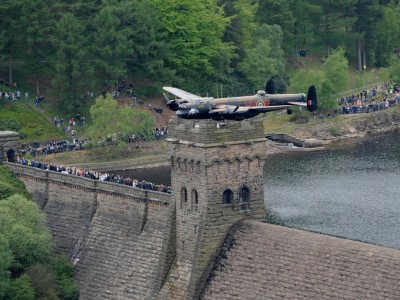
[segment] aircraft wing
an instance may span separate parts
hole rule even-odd
[[[216,114],[221,113],[219,114],[228,113],[245,113],[249,111],[253,111],[255,110],[259,112],[259,113],[277,110],[284,109],[291,107],[293,105],[285,105],[265,106],[241,106],[223,105],[219,105],[214,108],[214,109],[210,110],[209,114]]]
[[[293,105],[273,105],[269,106],[258,106],[246,107],[242,107],[250,111],[251,110],[255,110],[260,112],[265,112],[289,108]]]
[[[184,99],[190,99],[197,98],[201,98],[200,96],[193,94],[190,93],[185,91],[178,88],[172,87],[163,87],[164,90],[174,95],[179,98]]]
[[[288,104],[293,105],[299,106],[303,106],[307,107],[307,103],[305,102],[294,102],[290,101],[292,102],[288,102]]]

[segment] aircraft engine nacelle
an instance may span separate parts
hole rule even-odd
[[[170,110],[174,111],[178,111],[180,104],[174,100],[167,102],[168,107],[169,105]]]
[[[179,103],[175,100],[170,100],[166,94],[163,94],[164,97],[166,101],[166,103],[170,110],[175,111],[177,111],[179,108],[180,103]]]

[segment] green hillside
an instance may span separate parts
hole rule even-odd
[[[0,101],[0,130],[12,130],[20,132],[23,142],[30,143],[36,140],[39,141],[49,141],[63,139],[65,136],[61,128],[58,128],[51,123],[51,116],[41,109],[36,109],[24,100],[19,100],[14,102],[3,100]]]

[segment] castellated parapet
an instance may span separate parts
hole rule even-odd
[[[212,268],[215,258],[230,227],[235,223],[244,219],[262,219],[264,215],[264,195],[263,170],[265,155],[265,142],[262,119],[256,118],[240,122],[234,121],[217,122],[212,120],[185,120],[174,118],[169,123],[168,153],[171,161],[172,189],[176,207],[176,259],[158,299],[190,299],[198,297]]]

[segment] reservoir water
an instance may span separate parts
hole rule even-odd
[[[313,152],[296,152],[271,156],[266,160],[264,172],[265,186],[265,203],[268,213],[268,218],[287,226],[361,241],[394,248],[400,249],[400,130],[389,134],[374,136],[362,141],[352,141],[343,142],[328,150]],[[171,171],[169,166],[155,168],[132,170],[117,171],[113,173],[159,184],[171,185]]]
[[[362,141],[352,141],[342,142],[331,149],[325,151],[287,153],[267,158],[264,171],[265,185],[265,202],[268,213],[268,218],[287,226],[352,239],[393,248],[400,249],[400,131],[396,131],[389,134],[374,136]]]

